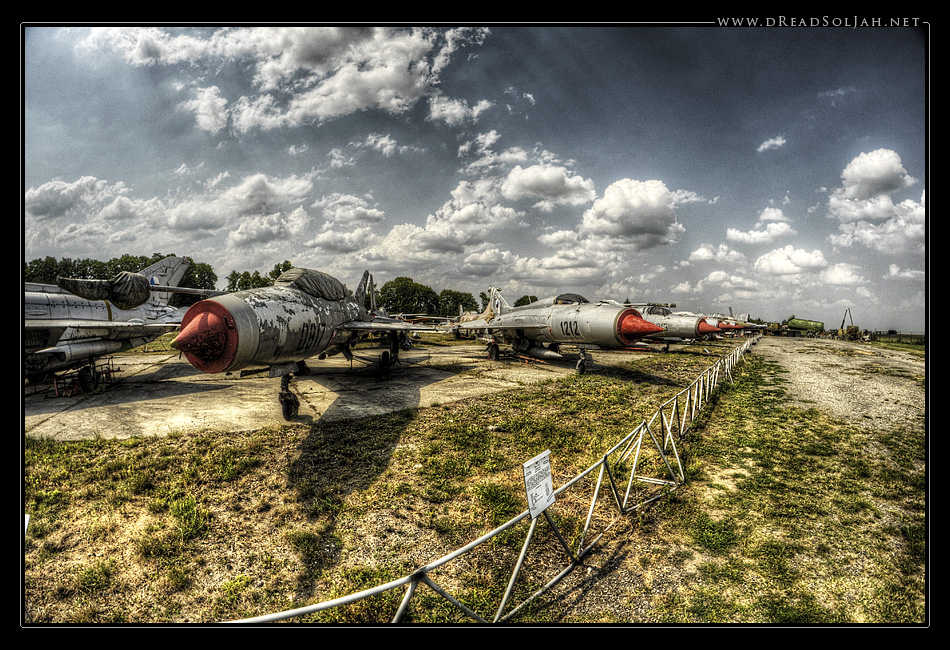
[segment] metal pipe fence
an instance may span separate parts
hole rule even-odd
[[[620,519],[669,494],[685,483],[685,472],[677,445],[712,398],[716,388],[723,379],[733,380],[733,370],[761,335],[749,339],[701,373],[688,387],[660,406],[649,421],[644,420],[609,450],[594,464],[554,491],[556,507],[558,497],[573,490],[582,491],[584,482],[596,475],[584,524],[572,549],[547,508],[541,513],[554,534],[555,547],[565,554],[564,566],[542,586],[509,609],[518,579],[524,569],[528,550],[536,534],[540,516],[532,517],[528,510],[461,548],[430,563],[399,579],[350,595],[290,610],[229,622],[236,623],[257,623],[274,622],[307,615],[350,604],[397,589],[406,589],[392,622],[402,622],[420,585],[424,585],[468,617],[479,623],[509,622],[527,606],[571,573]],[[512,568],[505,592],[491,618],[476,612],[475,607],[462,602],[434,580],[434,572],[464,557],[528,519],[530,524],[518,557]],[[604,527],[595,532],[595,512],[600,504],[609,512],[596,518]]]

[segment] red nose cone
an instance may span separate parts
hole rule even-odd
[[[698,326],[698,330],[699,334],[704,335],[721,333],[723,331],[717,327],[710,324],[704,319],[700,319]]]
[[[172,347],[184,353],[191,364],[198,369],[210,373],[219,372],[226,369],[234,359],[238,341],[233,319],[229,311],[217,302],[206,300],[195,304],[188,311],[183,319],[179,335],[172,342]]]
[[[645,320],[634,310],[629,310],[631,311],[622,316],[619,327],[619,333],[622,340],[629,341],[635,341],[646,336],[664,331],[664,328]]]

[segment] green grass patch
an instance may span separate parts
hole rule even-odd
[[[713,362],[710,356],[686,353],[634,355],[589,373],[427,409],[413,409],[357,420],[283,426],[247,432],[206,431],[160,437],[63,443],[25,438],[23,496],[31,521],[25,539],[25,593],[33,622],[212,622],[283,611],[343,596],[397,579],[467,543],[525,510],[522,462],[550,449],[555,488],[579,474]],[[520,613],[516,622],[761,622],[776,623],[919,622],[923,615],[926,550],[926,460],[922,430],[870,433],[841,424],[812,409],[788,409],[784,395],[783,371],[752,354],[682,446],[688,483],[615,529],[616,541],[634,541],[628,590],[618,598],[638,613],[632,618],[610,603],[600,610],[577,610],[551,594]],[[432,578],[483,616],[492,620],[529,528],[526,520],[457,563],[438,569]],[[539,522],[512,600],[524,599],[551,577],[544,568],[564,565],[565,554],[546,520]],[[386,623],[394,616],[404,591],[398,590],[301,618],[299,622]],[[451,624],[470,620],[425,586],[420,586],[406,617],[411,622]],[[551,515],[571,547],[580,541],[589,505],[585,498],[559,500]],[[601,556],[595,554],[583,570],[596,581]],[[642,471],[664,473],[656,459],[646,459]]]
[[[657,617],[666,622],[809,624],[850,623],[923,623],[926,552],[924,430],[907,427],[899,431],[869,431],[838,422],[815,409],[789,408],[782,388],[784,371],[754,355],[749,358],[737,383],[722,395],[703,432],[690,442],[690,462],[703,465],[691,482],[691,488],[667,511],[669,536],[697,552],[696,570],[685,575],[683,583],[662,598]],[[882,591],[896,599],[885,606]]]

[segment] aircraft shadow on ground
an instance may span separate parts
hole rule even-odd
[[[337,516],[349,495],[367,490],[386,471],[397,444],[417,414],[416,410],[405,409],[386,414],[356,419],[318,422],[310,426],[309,432],[299,444],[299,452],[287,468],[287,486],[296,493],[298,508],[307,515],[308,525],[298,534],[304,537],[294,544],[300,556],[301,568],[296,578],[298,597],[305,601],[313,596],[317,582],[325,570],[339,562],[342,545],[336,541]]]
[[[298,394],[301,400],[301,414],[295,421],[299,423],[309,424],[367,417],[420,406],[422,389],[475,366],[471,364],[457,363],[429,366],[429,355],[405,356],[388,369],[381,369],[371,354],[359,356],[356,364],[348,368],[311,366],[310,372],[296,376]],[[321,404],[329,395],[333,395],[332,402],[324,409]]]
[[[597,366],[590,372],[598,373],[624,381],[641,384],[648,384],[656,386],[676,386],[680,384],[668,377],[643,372],[638,370],[616,366]]]
[[[336,564],[340,559],[341,545],[334,543],[338,507],[351,494],[367,490],[389,466],[392,454],[407,428],[417,417],[422,388],[451,376],[453,371],[423,365],[430,357],[423,356],[404,360],[385,372],[373,365],[362,365],[347,369],[323,367],[297,377],[297,388],[302,408],[329,395],[332,401],[328,407],[309,408],[295,422],[309,427],[309,431],[299,445],[299,454],[288,466],[287,485],[296,492],[299,507],[307,513],[312,537],[295,545],[301,556],[301,570],[297,577],[297,593],[303,599],[311,597],[324,570]],[[465,369],[464,364],[452,365],[460,372]]]

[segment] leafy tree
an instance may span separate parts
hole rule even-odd
[[[268,275],[275,282],[284,272],[293,268],[293,264],[289,261],[285,261],[279,264],[275,264],[274,268],[270,271]]]
[[[74,260],[69,258],[64,258],[58,261],[50,256],[40,259],[36,259],[24,264],[24,281],[48,284],[55,284],[57,277],[104,280],[111,279],[123,271],[137,272],[173,254],[154,253],[151,257],[143,256],[123,255],[105,262],[99,260],[89,259]],[[181,287],[205,289],[214,289],[217,278],[210,265],[203,263],[195,263],[191,257],[185,257],[191,263],[179,284]],[[174,294],[170,300],[170,305],[174,307],[187,306],[201,299],[200,296],[189,296],[182,294]]]
[[[23,277],[25,282],[31,282],[49,284],[55,283],[61,263],[51,256],[48,256],[42,259],[36,259],[24,264],[24,270]]]
[[[184,287],[203,289],[213,289],[216,287],[217,277],[210,265],[206,263],[198,263],[192,262],[179,284]],[[202,299],[202,297],[182,294],[174,294],[168,303],[174,307],[189,306]]]
[[[439,295],[439,315],[450,317],[459,316],[460,306],[463,311],[476,311],[478,308],[478,304],[472,294],[448,289],[443,289]]]
[[[392,314],[407,313],[414,313],[433,314],[438,312],[439,306],[439,295],[429,287],[415,282],[409,277],[399,277],[385,283],[381,288],[379,294],[379,303]]]
[[[255,288],[271,286],[274,284],[274,280],[269,276],[263,276],[256,270],[252,273],[246,271],[239,273],[233,269],[227,277],[228,283],[226,289],[227,292],[232,292]]]

